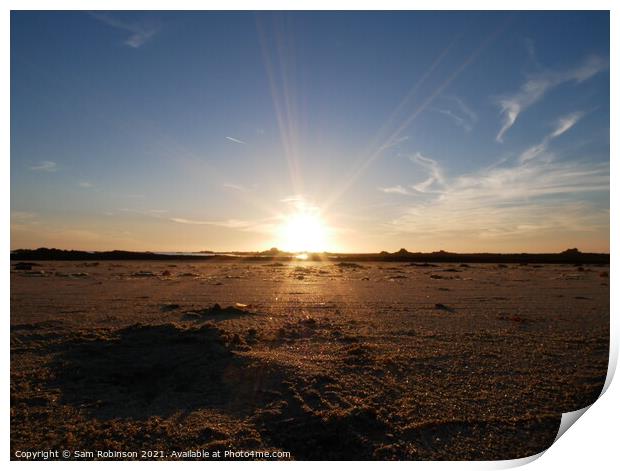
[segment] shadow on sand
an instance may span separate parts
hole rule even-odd
[[[84,414],[98,420],[116,419],[139,421],[155,416],[169,417],[202,409],[216,410],[254,424],[264,446],[275,446],[292,452],[296,459],[334,459],[372,458],[375,448],[389,440],[386,436],[389,427],[373,410],[359,407],[325,408],[321,400],[310,400],[311,396],[333,382],[331,378],[305,378],[312,384],[310,389],[300,384],[300,379],[283,367],[266,363],[237,351],[235,337],[207,322],[199,327],[184,328],[175,324],[153,325],[135,325],[118,330],[98,332],[62,343],[53,362],[54,378],[49,386],[60,389],[62,403],[80,410]]]
[[[62,390],[62,402],[82,409],[97,418],[145,418],[155,415],[164,417],[180,412],[208,407],[222,409],[240,416],[261,404],[261,391],[282,380],[282,373],[263,366],[259,368],[255,361],[234,352],[238,340],[209,323],[195,328],[183,328],[174,324],[154,325],[142,325],[138,324],[112,332],[98,333],[93,337],[70,340],[63,345],[54,363],[55,377],[54,386]]]
[[[152,325],[135,325],[120,329],[94,332],[61,342],[51,366],[54,374],[49,386],[60,391],[60,403],[71,406],[103,426],[110,418],[139,424],[155,416],[172,419],[201,410],[211,410],[229,416],[250,429],[258,449],[277,448],[291,452],[294,459],[318,460],[333,459],[443,459],[447,456],[457,459],[480,458],[479,445],[493,439],[488,448],[488,458],[506,457],[506,450],[516,442],[532,444],[508,457],[526,456],[549,445],[556,433],[559,416],[521,422],[501,418],[473,421],[433,421],[425,423],[403,423],[389,411],[390,403],[368,399],[364,402],[347,400],[351,393],[340,387],[337,378],[328,374],[307,374],[289,369],[239,350],[244,341],[210,323],[186,328],[174,324]],[[190,446],[211,446],[203,441]]]

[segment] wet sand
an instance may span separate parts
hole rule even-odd
[[[601,391],[607,372],[609,333],[609,266],[456,264],[418,266],[405,263],[257,262],[190,262],[40,262],[29,270],[11,270],[11,451],[51,449],[88,450],[161,450],[168,460],[172,451],[203,450],[288,451],[293,459],[510,459],[536,454],[551,445],[558,429],[561,413],[590,405]]]

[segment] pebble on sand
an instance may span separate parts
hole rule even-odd
[[[445,305],[441,303],[436,303],[435,305],[435,309],[441,310],[449,312],[454,312],[456,311],[452,308]]]
[[[131,273],[131,276],[138,277],[152,277],[156,274],[150,271],[139,271]]]
[[[160,310],[163,312],[167,312],[176,310],[180,308],[180,305],[175,303],[167,303],[169,304],[164,304],[160,306]]]
[[[31,270],[33,266],[38,265],[34,263],[19,262],[14,265],[14,270]]]

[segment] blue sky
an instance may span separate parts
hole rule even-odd
[[[301,211],[319,215],[326,229],[325,249],[346,251],[413,250],[555,252],[571,247],[595,251],[609,251],[609,15],[605,12],[305,12],[294,13],[206,12],[13,12],[11,18],[11,248],[48,246],[94,250],[253,250],[286,245],[281,228],[292,215]]]

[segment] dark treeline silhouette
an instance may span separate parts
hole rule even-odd
[[[576,249],[569,249],[559,253],[457,253],[441,251],[427,253],[419,252],[410,252],[404,249],[391,253],[387,252],[350,254],[328,253],[308,253],[308,260],[315,261],[322,260],[368,262],[376,261],[387,262],[434,263],[533,263],[588,264],[609,264],[610,255],[603,253],[583,253]],[[263,252],[234,252],[227,254],[205,251],[199,253],[209,253],[209,256],[183,253],[167,254],[148,252],[137,252],[116,250],[112,251],[90,252],[86,251],[39,248],[37,249],[18,249],[11,252],[11,260],[153,260],[214,260],[237,259],[242,258],[247,261],[256,260],[280,260],[285,261],[297,257],[294,253],[280,251],[274,248]]]
[[[333,257],[343,261],[388,261],[420,263],[525,263],[585,264],[609,264],[610,255],[603,253],[583,253],[576,249],[569,249],[559,253],[458,253],[439,251],[427,253],[417,252],[408,252],[405,248],[393,253],[383,252],[376,254],[333,254]]]
[[[66,250],[51,248],[39,248],[37,249],[18,249],[11,252],[11,259],[14,260],[119,260],[176,260],[181,259],[196,260],[210,258],[220,258],[223,256],[212,256],[184,254],[165,254],[150,252],[137,252],[116,250],[110,251],[93,252],[76,250]]]

